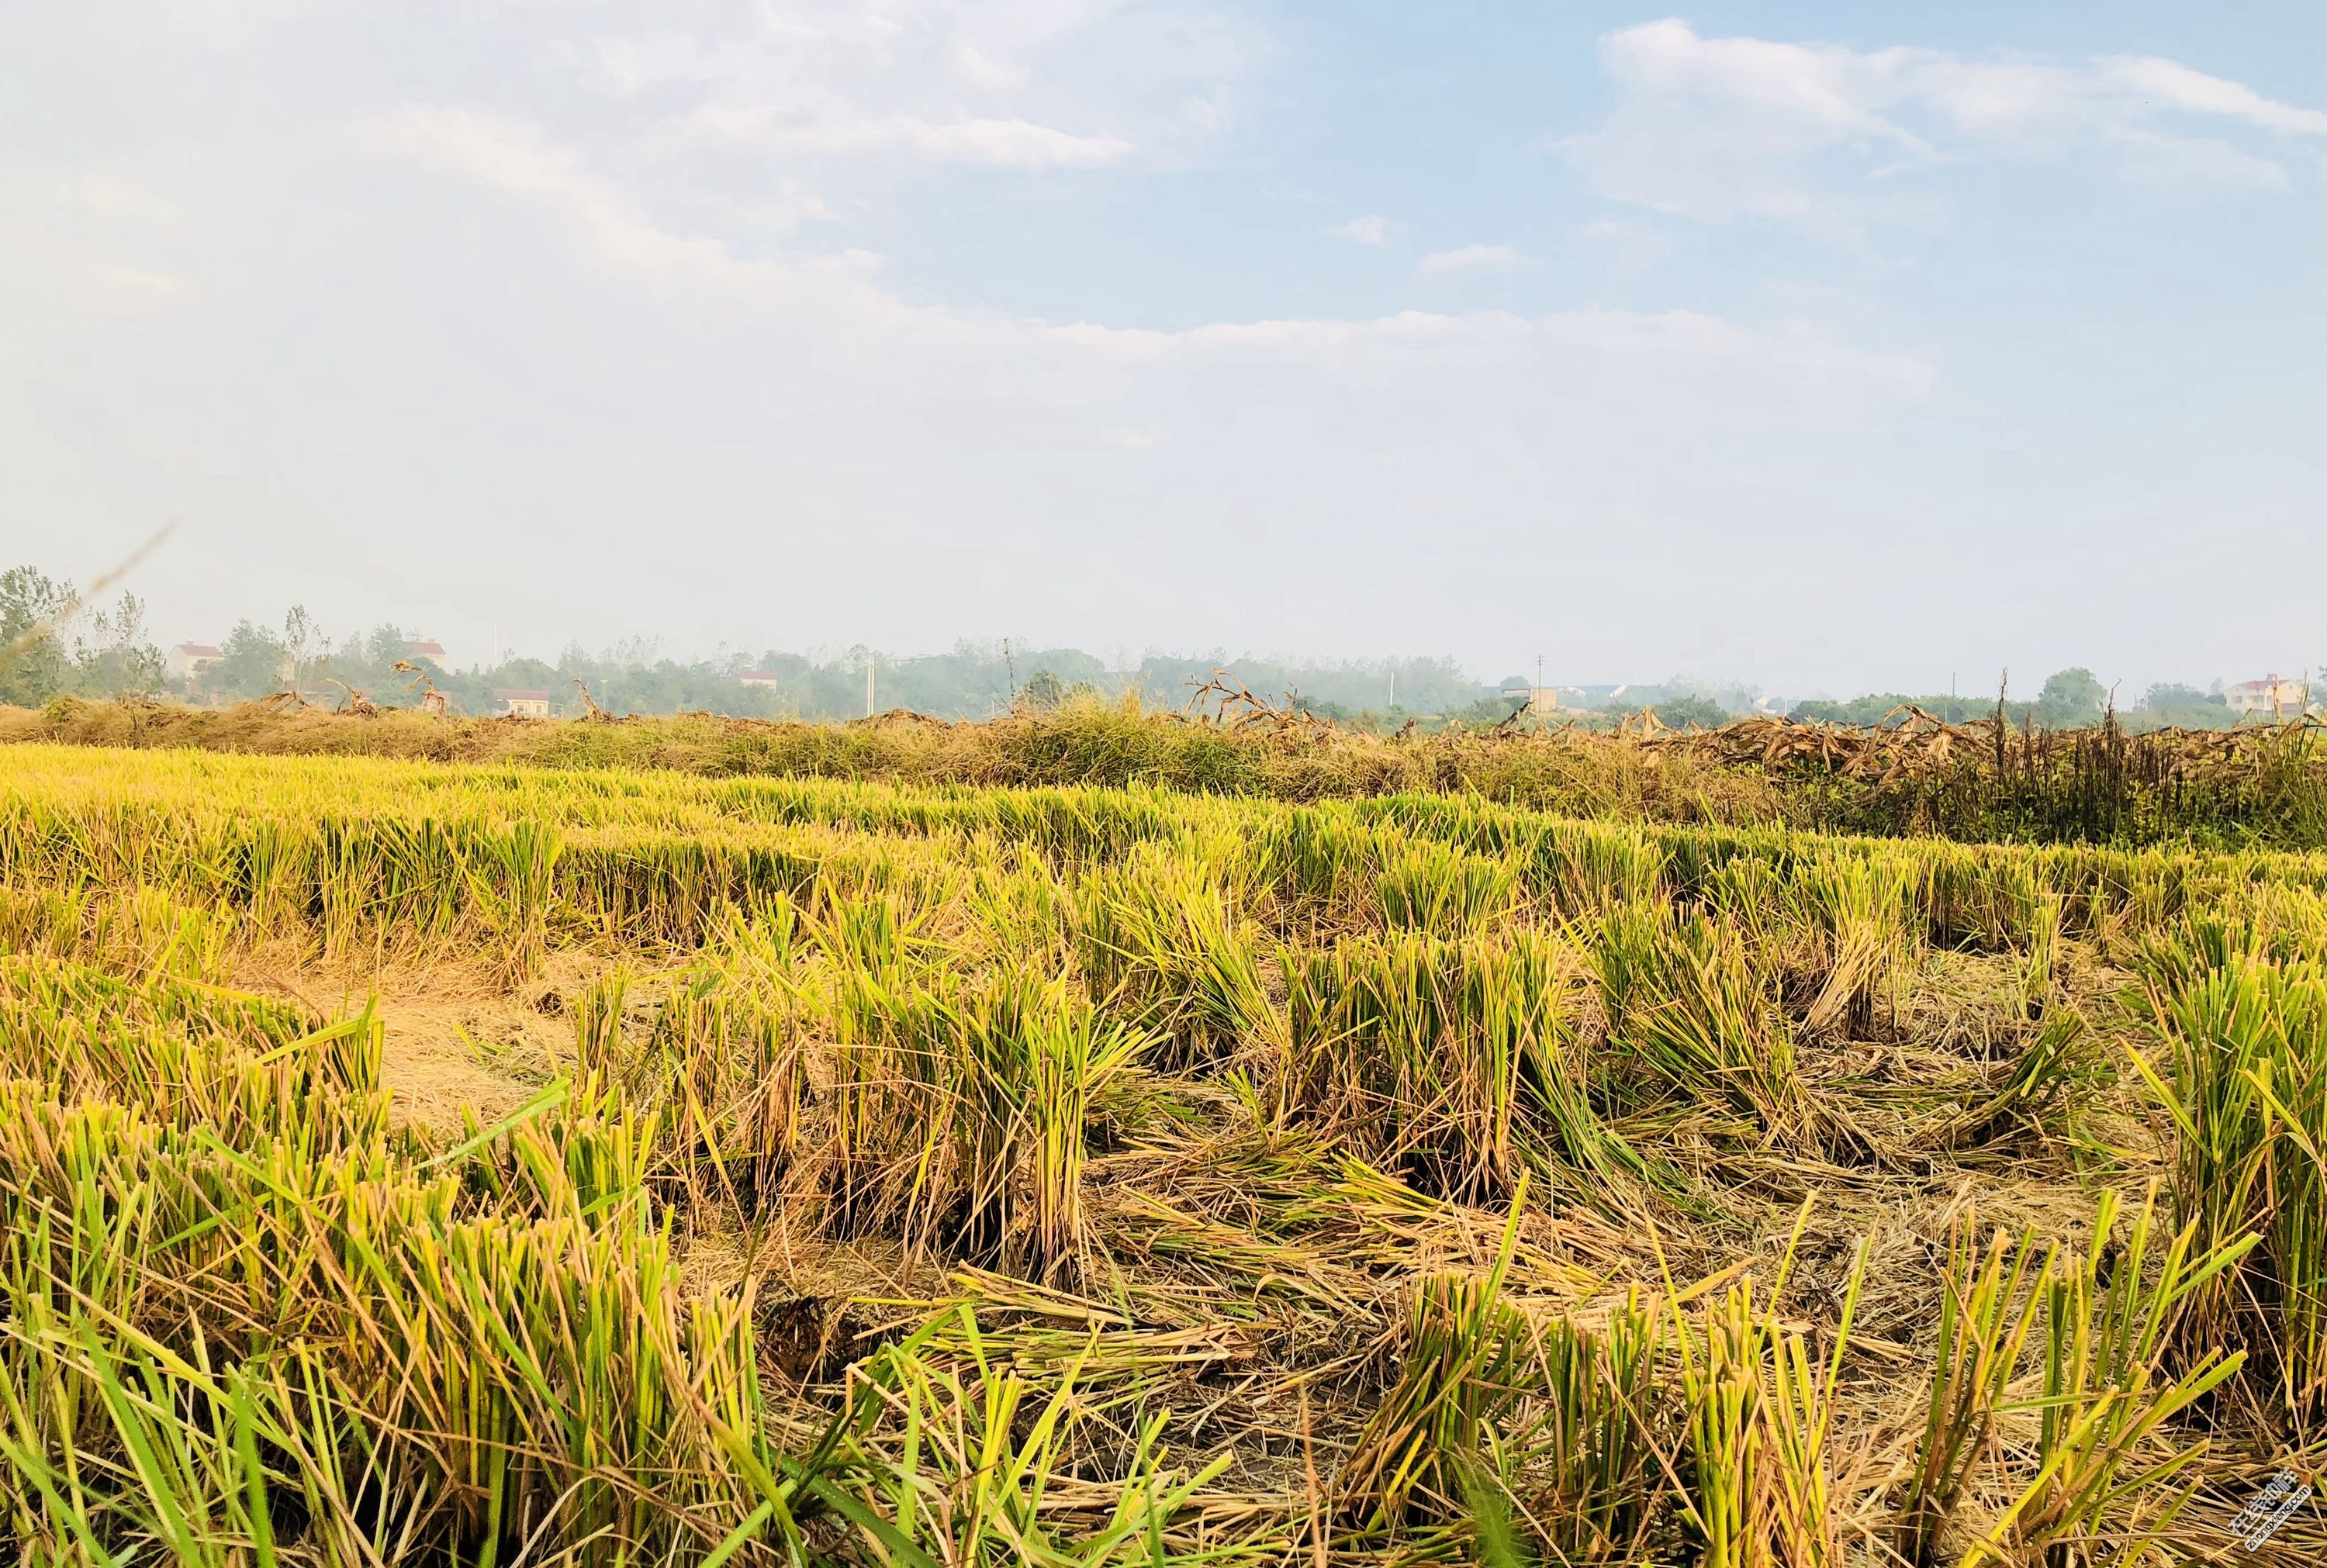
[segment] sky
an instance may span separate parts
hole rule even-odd
[[[759,4],[442,0],[178,0],[0,9],[0,556],[86,582],[171,520],[178,529],[130,578],[164,643],[305,604],[329,630],[393,621],[469,659],[645,635],[674,652],[867,645],[905,654],[997,637],[1094,649],[1453,656],[1487,680],[1522,672],[1577,683],[1696,675],[1788,693],[1993,688],[2078,663],[2126,687],[2327,667],[2327,8],[2307,0],[2242,4],[1616,5],[1358,0],[759,0]]]

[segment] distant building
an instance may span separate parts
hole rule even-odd
[[[1506,700],[1518,700],[1522,704],[1521,712],[1538,716],[1549,716],[1563,711],[1584,712],[1608,702],[1619,699],[1633,687],[1628,684],[1587,686],[1513,686],[1503,688],[1501,695]]]
[[[407,640],[403,642],[403,657],[410,662],[432,664],[440,669],[444,667],[445,651],[440,643],[434,640]]]
[[[2298,714],[2304,710],[2306,695],[2304,682],[2272,674],[2262,679],[2236,684],[2225,688],[2224,699],[2228,708],[2239,713],[2273,712]]]
[[[216,647],[191,642],[182,642],[171,649],[165,658],[165,666],[170,678],[182,682],[197,681],[204,671],[222,659],[222,651]]]
[[[550,695],[545,690],[496,689],[491,693],[500,716],[546,719],[551,715]]]
[[[737,678],[740,684],[746,687],[761,688],[773,690],[779,686],[781,678],[776,671],[754,670],[739,673]]]

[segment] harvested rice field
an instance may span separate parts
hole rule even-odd
[[[1726,785],[1730,821],[1554,814],[1453,787],[1304,800],[1109,787],[713,775],[698,769],[153,749],[24,741],[0,752],[0,1507],[20,1562],[373,1564],[1700,1563],[1709,1568],[2322,1561],[2317,1494],[2327,1377],[2327,853],[1820,834]]]

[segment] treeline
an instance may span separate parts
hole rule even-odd
[[[2220,729],[2273,715],[2247,714],[2230,706],[2219,684],[2211,691],[2180,683],[2154,683],[2129,704],[2121,704],[2090,670],[2078,667],[2051,674],[2033,698],[2023,699],[2007,691],[1989,695],[1871,694],[1846,701],[1813,700],[1793,704],[1787,715],[1799,720],[1869,726],[1905,721],[1904,708],[1917,708],[1948,723],[1962,723],[1994,716],[2000,698],[2012,723],[2058,730],[2092,727],[2112,714],[2122,727],[2137,733],[2165,729]],[[2295,718],[2304,704],[2296,702],[2279,717]]]
[[[107,609],[84,608],[70,583],[52,580],[28,565],[0,572],[0,704],[36,707],[58,695],[142,696],[160,692],[167,682],[164,658],[147,633],[143,602],[129,593]]]
[[[503,692],[538,693],[561,714],[654,715],[699,712],[742,718],[847,719],[899,708],[947,719],[984,719],[1017,710],[1044,711],[1089,694],[1111,700],[1135,693],[1147,707],[1218,706],[1220,680],[1277,706],[1294,706],[1348,728],[1383,734],[1412,723],[1492,727],[1526,705],[1524,677],[1484,685],[1446,658],[1322,663],[1226,655],[1172,656],[1151,652],[1126,671],[1079,649],[964,641],[947,653],[896,658],[862,647],[821,656],[769,649],[682,662],[640,640],[593,652],[574,642],[553,659],[512,655],[459,669],[423,656],[416,630],[385,622],[363,633],[333,637],[300,606],[274,626],[242,620],[199,667],[174,666],[149,635],[143,603],[127,593],[104,610],[81,605],[70,584],[22,565],[0,574],[0,704],[37,707],[60,696],[169,698],[209,707],[294,692],[308,705],[334,708],[417,708],[434,695],[450,713],[486,717],[504,711]],[[1673,678],[1660,685],[1563,690],[1558,721],[1607,729],[1651,709],[1663,726],[1712,728],[1749,712],[1771,712],[1752,688]],[[1846,701],[1804,700],[1786,710],[1794,718],[1874,725],[1909,704],[1954,723],[1991,715],[1995,698],[1874,694]],[[2090,671],[2076,667],[2050,676],[2034,699],[2008,701],[2013,720],[2060,730],[2099,723],[2112,697]],[[2225,728],[2242,718],[2219,693],[2162,684],[2116,712],[2126,729]]]
[[[899,708],[951,719],[991,718],[1020,705],[1053,706],[1086,693],[1113,698],[1135,690],[1149,705],[1173,707],[1193,699],[1219,674],[1275,705],[1293,704],[1338,722],[1397,728],[1410,718],[1496,723],[1519,705],[1443,658],[1325,663],[1226,655],[1175,656],[1151,652],[1130,670],[1113,670],[1085,651],[963,640],[949,652],[899,658],[861,647],[821,656],[770,649],[683,662],[640,640],[593,652],[573,642],[552,660],[516,654],[467,667],[449,667],[415,651],[422,631],[388,622],[353,635],[332,636],[303,607],[293,607],[276,626],[242,620],[199,667],[177,670],[148,633],[144,607],[133,595],[98,613],[80,607],[70,584],[23,565],[0,575],[0,636],[26,647],[0,671],[0,703],[35,707],[58,697],[173,697],[202,706],[259,699],[290,690],[318,706],[419,707],[433,691],[453,713],[483,716],[500,711],[500,692],[542,692],[558,712],[650,715],[696,712],[739,717],[835,719]]]

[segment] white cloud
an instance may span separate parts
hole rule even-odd
[[[1386,245],[1390,238],[1403,231],[1405,225],[1378,215],[1358,217],[1333,228],[1327,232],[1361,244],[1377,247]]]
[[[1692,360],[1741,369],[1756,377],[1776,376],[1797,386],[1813,385],[1831,389],[1854,387],[1902,399],[1925,397],[1936,383],[1936,367],[1911,354],[1859,349],[1811,323],[1796,322],[1768,328],[1748,328],[1711,314],[1685,310],[1649,313],[1596,309],[1545,317],[1540,329],[1552,341],[1607,353]]]
[[[1468,273],[1513,270],[1528,265],[1528,259],[1509,244],[1476,244],[1425,255],[1416,266],[1416,275],[1430,277]]]
[[[1191,95],[1181,102],[1178,116],[1181,123],[1202,135],[1217,135],[1229,130],[1234,122],[1234,114],[1228,93],[1223,91],[1210,95]]]
[[[1592,311],[1528,317],[1500,310],[1454,314],[1409,310],[1370,318],[1308,317],[1215,322],[1175,330],[1054,322],[905,301],[883,283],[879,258],[856,251],[789,258],[739,255],[716,238],[680,234],[660,226],[642,205],[572,154],[517,123],[467,110],[411,109],[382,126],[378,144],[559,213],[583,243],[612,268],[663,289],[751,305],[762,326],[831,334],[847,375],[917,385],[966,378],[981,397],[1030,398],[1047,406],[1099,406],[1123,399],[1153,378],[1229,365],[1248,372],[1311,373],[1351,388],[1378,389],[1444,372],[1486,373],[1516,387],[1532,385],[1549,361],[1581,353],[1629,366],[1635,376],[1686,381],[1750,406],[1776,396],[1812,401],[1847,392],[1837,406],[1923,396],[1936,375],[1931,364],[1912,356],[1855,347],[1804,322],[1757,329],[1703,313]],[[1423,266],[1434,275],[1529,265],[1511,246],[1481,246],[1426,257]],[[1160,418],[1112,421],[1099,427],[1101,445],[1141,451],[1162,443],[1171,422]]]
[[[902,154],[930,163],[1030,168],[1096,167],[1117,162],[1134,151],[1133,144],[1112,136],[1076,135],[1022,119],[977,118],[939,124],[910,115],[787,123],[771,110],[706,108],[693,117],[691,124],[724,140],[758,142],[789,151],[837,157]]]
[[[716,238],[676,234],[654,223],[634,201],[591,172],[572,152],[551,143],[528,125],[481,111],[416,106],[368,127],[376,145],[457,173],[491,189],[548,202],[563,212],[594,253],[627,272],[658,282],[704,285],[732,291],[764,291],[784,287],[793,281],[796,269],[779,263],[738,257]]]
[[[1142,151],[1211,136],[1226,128],[1236,80],[1256,52],[1240,23],[1202,7],[1202,0],[1131,9],[1113,0],[988,0],[971,7],[951,0],[707,0],[682,32],[665,26],[601,36],[574,56],[582,81],[631,108],[654,129],[640,145],[668,161],[703,146],[760,152],[772,158],[978,165],[1036,170],[1107,167]],[[850,177],[835,168],[819,176],[835,186]]]
[[[180,262],[198,226],[193,210],[171,186],[165,171],[140,172],[125,163],[69,163],[45,168],[0,155],[0,295],[25,307],[37,295],[57,305],[87,305],[109,313],[120,306],[141,310],[181,303],[195,294],[195,279]]]
[[[2288,136],[2327,135],[2327,113],[2288,105],[2165,60],[2105,58],[2073,63],[1900,47],[1867,51],[1840,46],[1702,36],[1683,21],[1665,20],[1614,33],[1601,40],[1602,62],[1623,94],[1605,121],[1560,145],[1601,195],[1710,223],[1760,217],[1838,238],[1857,235],[1872,224],[1929,221],[1930,208],[1876,184],[1887,175],[1976,156],[2097,157],[2124,178],[2214,190],[2282,187],[2289,182],[2278,163],[2216,137],[2186,133],[2187,118],[2202,115]],[[1836,182],[1834,170],[1855,170],[1855,182]]]
[[[2292,188],[2292,180],[2285,167],[2273,160],[2254,155],[2219,139],[2160,135],[2133,127],[2113,133],[2112,143],[2122,150],[2118,170],[2125,178],[2164,189],[2221,191],[2246,189],[2279,191]]]
[[[1455,359],[1474,361],[1503,356],[1527,340],[1531,329],[1526,319],[1506,312],[1484,312],[1461,315],[1409,311],[1365,319],[1298,318],[1212,322],[1176,331],[1117,328],[1091,323],[1033,328],[1045,341],[1098,350],[1129,365],[1218,359],[1303,363],[1378,375]]]
[[[2184,111],[2236,117],[2280,133],[2327,135],[2327,111],[2305,109],[2270,99],[2238,83],[2208,75],[2166,60],[2150,57],[2108,59],[2101,62],[2105,70],[2136,92],[2158,96]]]
[[[1010,91],[1024,87],[1030,73],[1023,62],[1006,58],[994,58],[967,39],[958,39],[952,45],[949,63],[953,74],[968,86],[989,91]]]
[[[1709,39],[1699,36],[1684,21],[1666,20],[1621,31],[1603,41],[1603,61],[1618,79],[1638,91],[1675,98],[1707,99],[1757,112],[1765,117],[1774,140],[1822,141],[1854,136],[1892,142],[1911,151],[1925,151],[1920,139],[1877,112],[1894,96],[1887,88],[1912,52],[1895,49],[1864,56],[1846,49],[1778,43],[1750,38]]]

